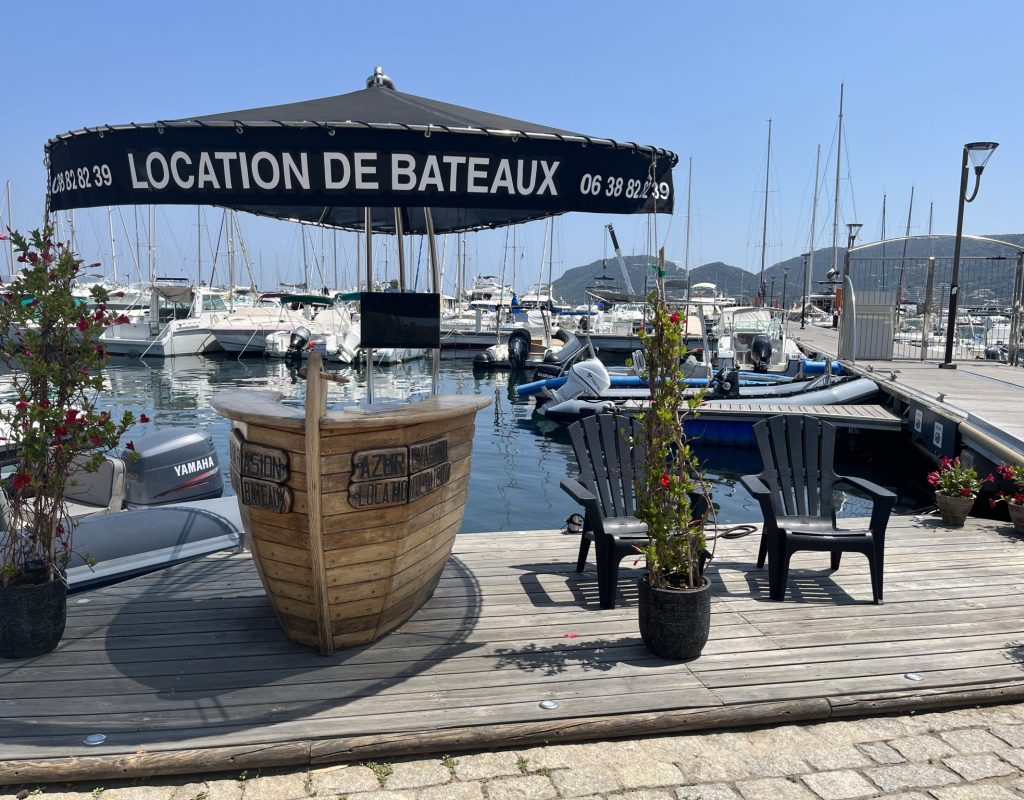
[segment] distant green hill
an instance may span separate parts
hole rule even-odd
[[[604,276],[611,278],[621,291],[624,287],[617,259],[612,257],[569,269],[553,283],[555,297],[573,304],[583,303],[586,287],[608,285],[597,278]],[[721,262],[712,262],[692,268],[692,282],[713,282],[723,293],[747,302],[758,290],[758,277],[756,273]],[[905,255],[902,241],[885,245],[885,259],[919,259],[934,256],[939,259],[952,258],[954,239],[950,237],[919,237],[908,240]],[[781,299],[785,280],[787,303],[802,291],[803,277],[803,259],[799,255],[765,268],[766,291]],[[647,266],[656,262],[656,257],[640,255],[623,257],[634,291],[643,294],[647,275],[653,284],[655,271]],[[1014,258],[1013,251],[997,245],[963,239],[961,257]],[[832,247],[815,250],[811,291],[820,291],[833,262]],[[686,272],[673,261],[666,261],[666,282],[676,292],[685,292]],[[1024,247],[1024,234],[1001,234],[987,236]],[[881,246],[857,251],[854,258],[879,258],[883,255]],[[842,269],[846,249],[841,247],[836,256],[838,270]],[[905,288],[910,292],[922,288],[908,284]]]

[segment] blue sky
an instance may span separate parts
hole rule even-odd
[[[5,10],[2,57],[6,106],[0,131],[0,181],[11,181],[14,227],[27,228],[40,222],[44,199],[43,143],[56,133],[103,123],[146,122],[353,92],[379,63],[403,91],[594,135],[657,145],[678,153],[676,214],[657,219],[656,237],[671,259],[683,262],[688,158],[693,158],[690,264],[719,260],[753,270],[759,268],[767,120],[773,118],[773,156],[769,182],[768,265],[808,249],[816,147],[821,144],[823,164],[816,247],[830,246],[834,155],[840,82],[847,86],[841,222],[863,222],[862,243],[881,234],[882,196],[888,194],[887,232],[903,233],[912,185],[916,187],[912,232],[926,233],[931,202],[936,233],[954,232],[961,146],[972,140],[998,141],[977,200],[966,208],[965,233],[994,234],[1024,231],[1019,188],[1024,172],[1024,125],[1019,98],[1022,71],[1016,40],[1024,21],[1021,2],[864,2],[857,5],[810,2],[517,2],[353,3],[331,2],[182,2],[171,4],[110,2],[11,3]],[[559,218],[555,231],[554,273],[605,256],[604,223],[612,221],[626,254],[647,251],[649,219],[575,214]],[[261,287],[302,277],[303,252],[298,226],[242,216],[241,229]],[[156,256],[160,275],[195,275],[197,256],[196,210],[162,207],[157,215]],[[76,215],[77,242],[84,257],[110,263],[105,209]],[[507,257],[504,232],[469,235],[469,273],[498,273]],[[540,278],[543,222],[518,228],[517,289]],[[125,206],[115,218],[119,272],[131,267],[124,250],[134,246],[135,209]],[[331,278],[334,237],[316,235],[307,241],[307,258],[322,260]],[[340,280],[350,283],[356,238],[337,236]],[[207,208],[204,217],[215,238],[221,214]],[[0,215],[9,224],[5,198]]]

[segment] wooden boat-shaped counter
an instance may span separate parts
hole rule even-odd
[[[379,410],[326,411],[326,384],[318,354],[309,356],[306,409],[281,405],[279,392],[232,390],[214,396],[214,410],[231,420],[231,475],[251,551],[279,622],[293,641],[331,653],[334,649],[370,643],[404,622],[432,595],[461,524],[467,492],[476,412],[491,402],[480,396],[436,395],[422,401]]]

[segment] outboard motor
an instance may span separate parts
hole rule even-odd
[[[739,372],[734,369],[727,370],[722,368],[714,377],[711,383],[711,390],[709,394],[709,399],[734,399],[739,398],[740,394],[739,387]]]
[[[586,359],[572,366],[567,374],[567,380],[562,386],[549,392],[551,399],[555,403],[577,398],[582,395],[599,397],[610,388],[611,380],[606,368],[599,359]]]
[[[525,328],[516,328],[510,333],[508,341],[508,357],[510,368],[514,370],[524,370],[529,356],[532,343],[531,333]]]
[[[308,345],[311,338],[311,333],[307,327],[299,326],[291,332],[288,348],[286,354],[286,358],[299,358],[304,350]]]
[[[984,350],[985,359],[997,361],[1001,363],[1008,363],[1008,348],[1005,344],[997,343],[999,344],[987,346]]]
[[[772,345],[770,336],[763,333],[759,333],[754,336],[751,342],[750,349],[750,357],[755,371],[760,373],[767,372],[771,360],[772,352]]]
[[[126,449],[119,454],[125,465],[124,502],[126,509],[215,498],[223,494],[224,484],[216,448],[210,435],[188,428],[173,427],[163,429],[135,441],[134,454]]]

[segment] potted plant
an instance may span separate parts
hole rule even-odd
[[[955,526],[962,526],[972,508],[981,486],[981,481],[975,469],[963,465],[959,458],[944,457],[940,460],[938,469],[928,474],[927,481],[934,487],[937,506],[944,524]]]
[[[999,490],[989,504],[993,507],[999,502],[1006,501],[1010,519],[1016,532],[1024,534],[1024,465],[1001,463],[996,468],[996,474],[988,476],[988,480],[995,482],[997,477],[1012,484],[1012,490],[1008,492]]]
[[[650,403],[641,420],[646,457],[642,483],[637,488],[637,516],[648,525],[649,544],[641,548],[649,571],[639,579],[639,614],[641,635],[647,647],[662,658],[689,659],[699,656],[710,632],[710,591],[704,568],[710,556],[707,552],[703,526],[710,505],[700,468],[684,432],[684,419],[694,413],[702,398],[688,393],[681,363],[687,352],[680,315],[672,311],[657,292],[649,299],[653,312],[651,331],[640,333],[645,355],[645,375],[650,391]]]
[[[98,285],[91,289],[94,310],[72,294],[83,262],[64,244],[53,242],[54,228],[48,223],[28,236],[10,231],[20,270],[7,286],[0,283],[0,357],[11,369],[12,404],[0,407],[0,425],[14,469],[0,481],[4,517],[0,539],[0,658],[23,658],[48,652],[57,646],[64,629],[66,586],[64,571],[72,551],[73,523],[67,518],[64,492],[76,469],[97,470],[106,453],[135,421],[129,411],[118,421],[96,408],[96,395],[105,385],[98,369],[108,358],[98,338],[105,328],[119,319],[106,309],[107,291]]]

